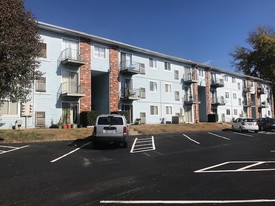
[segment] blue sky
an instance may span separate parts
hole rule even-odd
[[[25,5],[26,9],[31,10],[37,20],[67,28],[73,29],[140,47],[170,55],[212,65],[222,69],[233,70],[231,52],[233,52],[236,46],[247,46],[246,41],[249,32],[253,31],[258,26],[263,25],[275,28],[275,0],[25,0]]]

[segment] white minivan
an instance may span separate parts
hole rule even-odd
[[[121,143],[124,148],[127,148],[127,143],[126,139],[128,135],[128,131],[127,122],[125,116],[117,114],[102,114],[97,117],[96,122],[94,128],[93,136],[93,140],[95,144],[98,142]]]

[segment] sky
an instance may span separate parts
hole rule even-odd
[[[250,32],[254,30],[259,26],[269,26],[275,29],[275,0],[25,0],[25,7],[32,12],[37,20],[47,23],[102,37],[158,52],[169,55],[202,63],[217,67],[223,69],[234,71],[233,58],[229,55],[239,46],[249,47],[246,41]]]

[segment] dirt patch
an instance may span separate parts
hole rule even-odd
[[[87,138],[91,136],[94,128],[79,128],[77,129],[32,129],[10,130],[0,130],[0,143],[21,143],[40,142],[59,141],[83,139]],[[154,125],[150,124],[146,125],[131,125],[130,128],[130,135],[136,135],[136,133],[131,131],[136,131],[140,134],[149,135],[167,133],[191,132],[198,131],[210,131],[217,130],[230,129],[232,124],[222,123],[195,123],[193,124],[174,124]]]

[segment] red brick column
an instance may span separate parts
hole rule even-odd
[[[254,84],[255,94],[255,106],[256,114],[256,118],[259,118],[261,113],[259,112],[260,100],[261,95],[259,94],[258,93],[258,83],[254,82],[255,86]]]
[[[81,40],[80,45],[80,52],[85,63],[85,65],[81,66],[80,69],[80,77],[81,93],[83,93],[86,95],[85,96],[80,98],[80,112],[83,111],[90,111],[91,109],[91,47],[89,42],[84,40]]]
[[[118,50],[115,48],[110,48],[110,59],[110,98],[109,102],[110,106],[110,112],[114,112],[119,110],[119,80],[118,82],[119,74],[119,65],[118,54]]]
[[[193,89],[194,101],[195,103],[193,109],[194,107],[194,122],[197,123],[199,122],[199,104],[198,89],[198,84],[196,81],[193,85]],[[195,68],[193,68],[193,75],[197,77],[197,69]]]
[[[271,114],[273,118],[275,118],[274,109],[274,94],[273,96],[274,92],[271,84],[270,86],[270,94],[271,108]]]
[[[252,109],[251,102],[252,104],[251,97],[251,93],[249,90],[247,93],[247,98],[248,104],[249,104],[247,108],[247,112],[248,118],[251,118],[252,116]],[[247,80],[247,88],[248,88],[252,87],[250,86],[251,84],[249,80]]]
[[[211,97],[212,99],[211,94],[210,88],[211,86],[211,74],[209,70],[206,70],[205,73],[206,89],[205,87],[206,97],[206,110],[207,114],[211,114],[212,113],[211,110]]]

